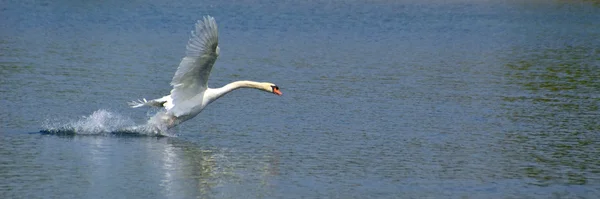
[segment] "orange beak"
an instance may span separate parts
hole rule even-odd
[[[282,92],[278,89],[274,89],[273,92],[274,93],[280,96],[282,95]]]

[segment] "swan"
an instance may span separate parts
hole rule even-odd
[[[195,25],[195,31],[191,31],[191,36],[186,47],[185,56],[181,61],[170,84],[173,87],[169,95],[159,98],[151,100],[143,99],[127,103],[133,108],[145,106],[160,107],[166,110],[158,113],[150,120],[159,122],[166,125],[167,130],[198,115],[207,105],[234,90],[241,88],[251,88],[261,90],[281,96],[282,94],[277,85],[267,82],[259,82],[243,80],[230,83],[220,88],[209,88],[207,84],[211,70],[220,53],[220,49],[218,46],[218,32],[217,25],[214,18],[210,16],[205,16],[202,21],[199,19]]]

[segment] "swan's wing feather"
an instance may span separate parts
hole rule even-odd
[[[218,56],[218,32],[217,25],[213,17],[208,16],[197,22],[186,47],[186,55],[180,63],[171,83],[173,87],[171,94],[174,106],[171,110],[176,116],[184,114],[192,108],[199,105],[198,102],[192,102],[189,100],[196,99],[194,96],[203,93],[207,88],[208,77],[215,62]]]

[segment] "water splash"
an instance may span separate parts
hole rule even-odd
[[[129,118],[120,115],[106,110],[100,109],[87,116],[82,116],[80,119],[67,122],[53,121],[48,120],[43,123],[41,133],[59,135],[119,135],[142,136],[173,136],[174,134],[170,133],[159,126],[152,124],[136,125],[134,121]]]

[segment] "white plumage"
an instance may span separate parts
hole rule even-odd
[[[147,106],[164,107],[166,111],[156,115],[153,119],[158,119],[161,123],[165,124],[170,128],[199,114],[208,104],[229,92],[238,88],[253,88],[281,95],[278,87],[274,84],[266,82],[238,81],[228,84],[223,87],[214,89],[208,87],[208,78],[213,66],[219,55],[218,38],[218,29],[214,17],[207,16],[197,22],[186,47],[186,55],[180,63],[171,82],[172,89],[169,95],[149,101],[145,99],[129,102],[129,105],[133,108]]]

